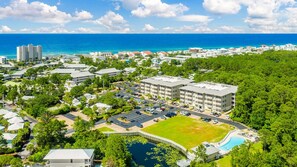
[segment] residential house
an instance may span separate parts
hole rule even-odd
[[[93,166],[94,156],[94,149],[52,149],[44,158],[47,162],[47,167],[89,167]]]

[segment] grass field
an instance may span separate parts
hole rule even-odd
[[[228,156],[225,156],[222,158],[216,161],[218,167],[231,167],[231,155],[226,155]]]
[[[105,127],[98,128],[99,131],[104,132],[113,132],[114,130],[110,128],[106,127]]]
[[[223,139],[228,132],[234,128],[226,124],[216,125],[209,123],[203,122],[203,121],[183,116],[177,116],[164,121],[163,121],[143,129],[143,131],[159,136],[172,140],[184,146],[185,148],[190,149],[200,144],[205,141],[212,142],[217,142]]]
[[[15,86],[18,85],[16,86],[20,85],[20,82],[17,82],[9,81],[7,82],[3,85],[8,86]]]

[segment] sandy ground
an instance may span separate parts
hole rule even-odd
[[[68,126],[65,128],[69,129],[72,129],[72,125],[74,124],[74,121],[71,120],[62,115],[59,115],[55,117],[60,121],[65,121],[65,124]]]

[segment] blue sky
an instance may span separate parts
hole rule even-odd
[[[295,33],[297,30],[297,0],[0,0],[0,33]]]

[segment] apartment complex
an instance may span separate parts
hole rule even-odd
[[[213,112],[218,112],[227,111],[231,109],[231,108],[235,106],[235,94],[237,91],[237,86],[207,82],[202,82],[200,83],[192,83],[186,86],[180,88],[180,99],[181,103],[192,106],[200,110],[209,110]]]
[[[31,44],[27,45],[29,46],[18,46],[17,49],[17,60],[18,62],[25,61],[38,61],[42,60],[42,48],[39,44],[38,46],[34,46]]]
[[[122,70],[118,70],[115,68],[110,68],[106,69],[102,69],[98,71],[95,73],[98,77],[102,77],[104,75],[109,75],[110,77],[118,75],[122,72]]]
[[[179,88],[184,86],[192,82],[192,80],[182,78],[178,77],[161,76],[158,76],[146,79],[145,79],[141,81],[141,93],[144,94],[149,94],[156,98],[159,97],[166,99],[170,99],[179,98],[180,94],[180,92]]]

